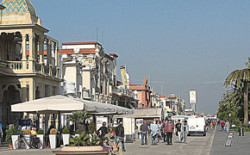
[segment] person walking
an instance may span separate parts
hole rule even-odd
[[[175,125],[176,131],[176,135],[178,136],[177,141],[179,144],[181,141],[181,136],[182,136],[181,132],[182,128],[182,123],[181,125],[180,120],[177,121],[179,122]]]
[[[226,129],[224,129],[225,123],[224,121],[221,121],[221,127],[222,131]]]
[[[229,121],[226,121],[225,127],[226,129],[227,134],[228,133],[230,128],[230,124]]]
[[[103,126],[98,129],[98,133],[100,133],[101,130],[101,132],[100,136],[102,140],[107,133],[108,135],[108,128],[106,126],[106,122],[103,122],[102,125]]]
[[[116,139],[117,137],[116,144],[118,145],[120,141],[122,145],[122,148],[123,152],[127,152],[126,151],[124,143],[124,129],[123,124],[121,121],[116,130]]]
[[[163,121],[162,126],[162,131],[163,143],[167,142],[166,141],[166,135],[164,129],[165,131],[166,121],[167,120]]]
[[[147,145],[147,138],[148,130],[148,126],[145,120],[144,123],[140,126],[141,136],[141,145]]]
[[[169,121],[166,121],[166,124],[164,132],[166,133],[167,137],[167,145],[172,145],[172,137],[174,129],[174,125]]]
[[[183,132],[183,140],[186,145],[187,142],[186,141],[189,128],[189,127],[186,120],[185,119],[183,126],[183,130],[182,128]]]
[[[157,135],[158,143],[159,144],[160,143],[162,132],[162,125],[161,121],[159,121],[157,122],[158,128],[158,135],[157,133],[158,137]]]
[[[1,145],[1,141],[3,137],[3,131],[1,121],[0,124],[0,147]]]
[[[152,139],[152,145],[157,145],[157,138],[158,136],[157,135],[159,130],[158,126],[154,121],[150,126],[151,133]]]
[[[215,119],[212,123],[213,127],[214,130],[215,128],[216,123]]]

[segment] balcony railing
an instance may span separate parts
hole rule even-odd
[[[127,89],[118,88],[114,88],[116,89],[113,89],[113,93],[120,95],[126,96],[129,97],[136,99],[137,99],[137,95],[135,94],[131,91]]]
[[[47,74],[49,74],[49,66],[44,66],[44,72]]]
[[[22,62],[20,61],[9,61],[8,60],[7,65],[6,67],[10,69],[17,70],[21,70],[22,68]]]
[[[35,65],[35,70],[37,71],[41,71],[41,69],[42,65],[37,63]]]

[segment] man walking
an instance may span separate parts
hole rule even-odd
[[[180,120],[178,120],[178,122],[175,126],[177,135],[176,133],[177,137],[178,135],[177,142],[180,143],[181,141],[181,135],[182,123],[181,125]]]
[[[122,144],[122,149],[125,153],[126,149],[125,151],[124,138],[124,128],[122,122],[120,122],[116,130],[116,138],[117,136],[116,144],[118,145],[120,141]]]
[[[144,123],[140,126],[141,136],[141,145],[147,145],[147,138],[148,130],[148,126],[145,120]],[[144,140],[145,138],[145,142]]]
[[[185,145],[187,143],[186,140],[189,128],[188,124],[187,126],[187,122],[185,119],[183,126],[183,138]]]
[[[158,130],[158,126],[154,121],[150,126],[151,133],[152,139],[152,145],[157,145],[157,136],[159,129]]]
[[[172,145],[172,137],[174,129],[174,125],[169,121],[166,121],[165,132],[167,136],[167,145]]]
[[[228,133],[230,128],[230,124],[229,121],[226,121],[225,127],[226,129],[227,134]]]

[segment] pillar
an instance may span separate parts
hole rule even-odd
[[[22,57],[22,61],[26,61],[26,49],[27,51],[26,47],[27,49],[26,44],[26,34],[25,34],[23,35],[22,36],[22,52],[23,50]]]
[[[29,59],[30,61],[34,61],[35,59],[35,36],[36,35],[33,34],[29,35]]]
[[[40,36],[42,37],[39,37],[39,55],[40,59],[39,62],[40,64],[44,64],[44,37]]]
[[[58,48],[58,43],[55,43],[55,67],[58,67],[58,52],[59,46]]]
[[[47,43],[47,62],[50,67],[52,65],[51,60],[51,42],[48,38]]]

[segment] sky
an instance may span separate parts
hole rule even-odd
[[[226,90],[223,86],[224,80],[233,70],[245,68],[244,64],[250,55],[250,49],[249,45],[250,37],[250,0],[244,0],[235,1],[231,0],[173,0],[84,0],[30,0],[36,9],[37,14],[41,19],[44,27],[50,30],[49,35],[58,40],[60,44],[64,42],[87,41],[97,41],[103,45],[107,53],[115,53],[119,56],[117,66],[126,65],[130,77],[130,81],[135,84],[142,84],[145,77],[150,79],[151,87],[158,93],[167,96],[174,93],[183,98],[186,102],[186,107],[189,108],[189,90],[197,90],[197,110],[209,114],[215,114],[220,100],[223,94]]]

